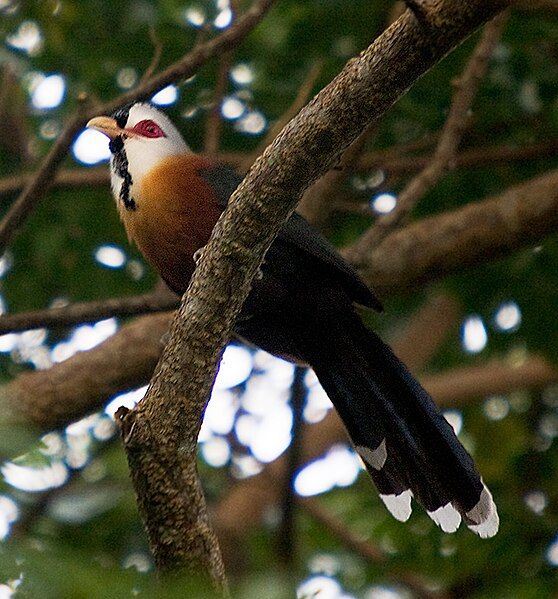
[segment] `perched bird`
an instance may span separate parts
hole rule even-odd
[[[482,538],[496,535],[499,523],[496,507],[471,458],[425,390],[374,331],[367,329],[354,309],[354,303],[381,311],[381,304],[357,274],[301,216],[295,214],[286,222],[266,256],[261,276],[255,281],[234,330],[238,337],[273,354],[309,364],[335,406],[387,509],[401,522],[410,517],[412,496],[425,507],[430,517],[446,532],[456,531],[462,521]],[[98,116],[87,123],[110,138],[112,190],[128,236],[176,293],[183,294],[195,267],[194,253],[205,245],[218,218],[242,178],[229,167],[192,152],[168,117],[149,103],[135,103],[117,110],[111,117]]]

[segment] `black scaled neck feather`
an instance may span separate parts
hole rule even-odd
[[[130,192],[133,181],[128,166],[128,160],[124,146],[124,137],[120,135],[109,141],[109,148],[113,156],[111,163],[111,168],[122,180],[119,197],[127,210],[135,210],[137,206],[135,201],[131,196]],[[129,115],[130,105],[121,108],[112,115],[119,127],[123,129],[126,125]]]

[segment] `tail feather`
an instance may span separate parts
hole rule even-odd
[[[336,408],[384,503],[396,519],[404,521],[410,517],[412,496],[422,504],[432,519],[446,532],[454,532],[463,520],[468,527],[483,538],[493,536],[498,531],[499,519],[491,494],[483,483],[470,456],[458,440],[452,428],[435,405],[430,397],[386,344],[374,333],[366,328],[355,315],[342,322],[321,323],[319,333],[324,343],[314,343],[307,350],[307,358]],[[331,347],[338,349],[332,356]]]

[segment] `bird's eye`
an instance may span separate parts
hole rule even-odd
[[[145,137],[152,138],[167,137],[163,131],[154,121],[150,120],[142,120],[133,127],[133,131]]]

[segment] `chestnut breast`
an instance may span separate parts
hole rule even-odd
[[[198,174],[212,165],[205,157],[189,153],[164,159],[143,177],[139,189],[133,191],[137,206],[135,210],[121,209],[121,216],[130,239],[134,241],[146,258],[159,272],[172,289],[178,293],[183,293],[186,289],[195,266],[193,256],[195,252],[206,244],[213,228],[222,210],[217,197],[210,185]]]

